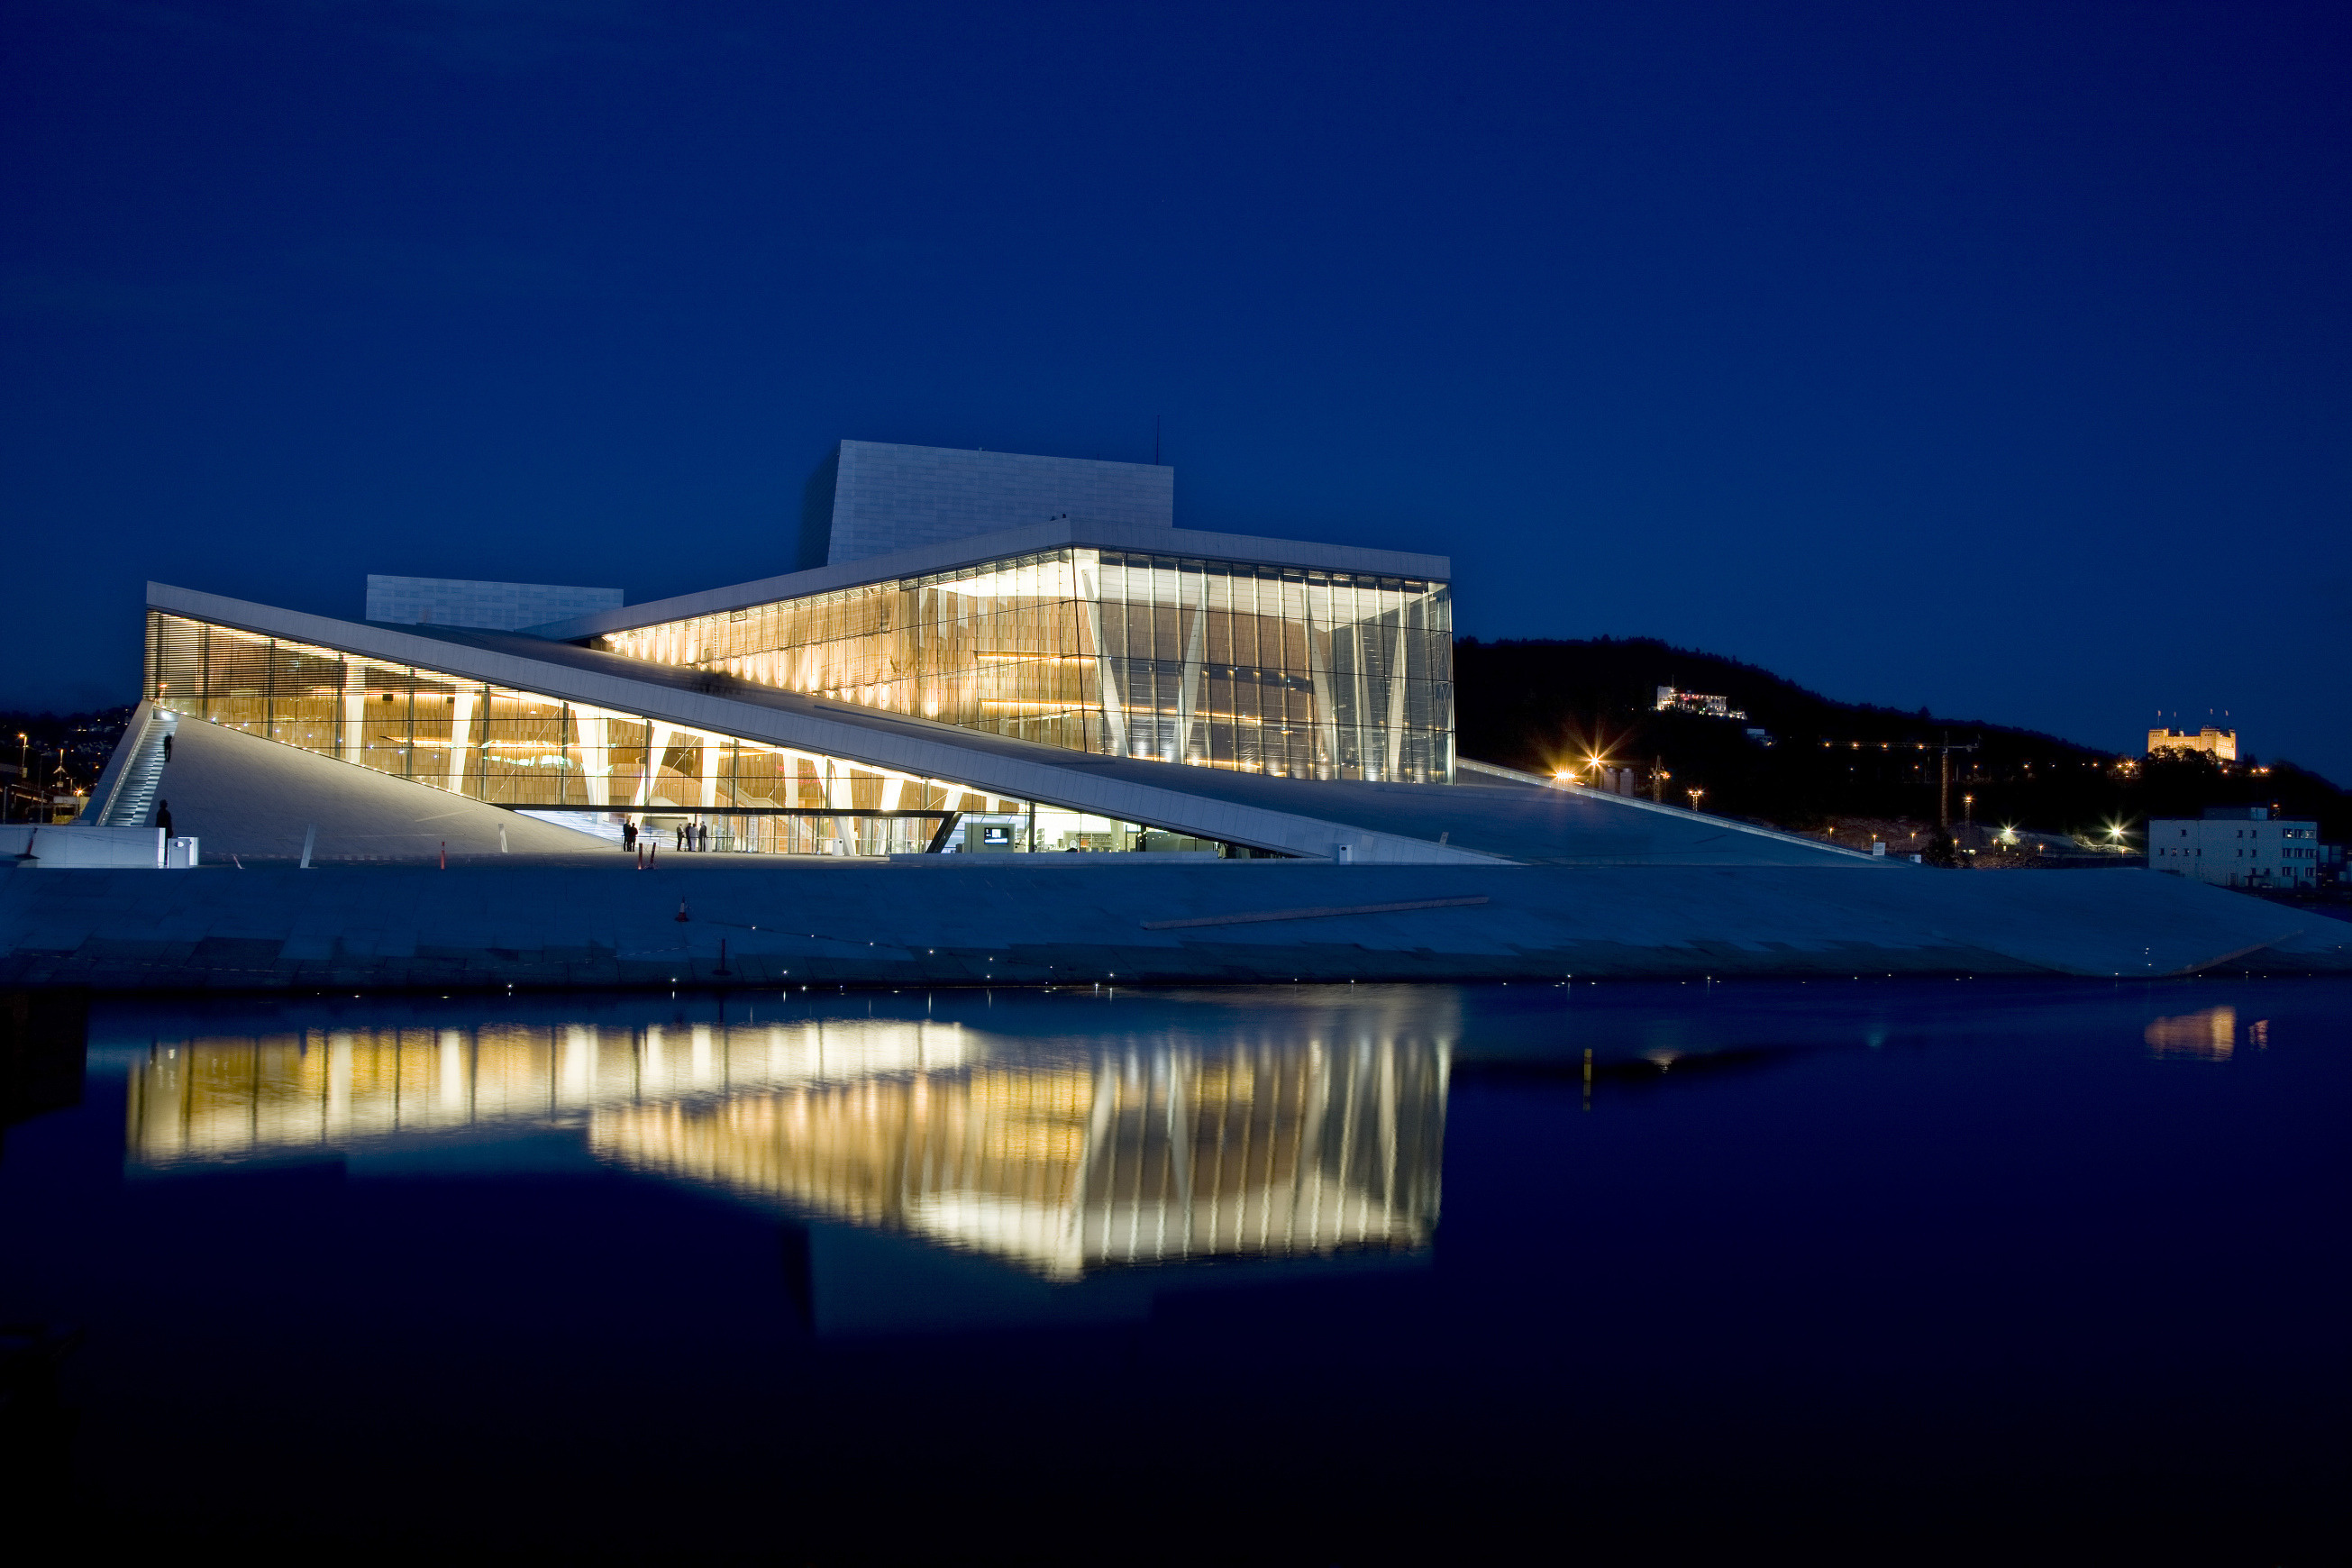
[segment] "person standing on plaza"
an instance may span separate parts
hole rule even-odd
[[[173,836],[173,819],[167,799],[159,802],[156,818],[156,825],[167,839]]]

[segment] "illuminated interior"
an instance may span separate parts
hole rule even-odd
[[[953,847],[971,852],[1152,851],[1219,854],[1216,843],[817,753],[784,748],[184,617],[150,611],[145,694],[163,708],[493,805],[663,826],[690,820],[709,826],[712,850],[880,856]]]
[[[598,1160],[801,1214],[913,1235],[940,1245],[1006,1259],[1050,1279],[1073,1279],[1102,1267],[1208,1257],[1297,1256],[1424,1246],[1437,1217],[1447,1058],[1444,1045],[1370,1038],[1286,1048],[1245,1045],[1067,1053],[1046,1058],[950,1023],[802,1019],[777,1024],[321,1030],[159,1045],[130,1079],[127,1148],[133,1164],[160,1170],[572,1126]]]
[[[1450,594],[1444,583],[1084,549],[1061,549],[930,575],[893,580],[613,633],[594,645],[621,656],[724,672],[750,681],[1082,752],[1317,778],[1450,783],[1453,774]]]

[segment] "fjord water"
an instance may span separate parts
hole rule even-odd
[[[1365,1560],[1468,1552],[1643,1558],[1797,1540],[1820,1551],[1908,1560],[2047,1546],[2210,1561],[2302,1561],[2330,1531],[2346,1454],[2347,1112],[2352,1110],[2352,985],[2322,980],[2116,984],[1853,983],[222,1001],[94,1005],[79,1100],[11,1126],[0,1168],[0,1319],[68,1336],[53,1399],[29,1376],[11,1384],[16,1517],[152,1547],[904,1558]]]

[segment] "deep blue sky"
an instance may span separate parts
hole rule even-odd
[[[258,0],[240,5],[13,0],[0,16],[0,504],[11,593],[0,706],[130,700],[145,578],[355,616],[366,571],[622,584],[635,600],[788,566],[800,481],[836,437],[1145,459],[1160,415],[1183,524],[1450,552],[1462,632],[1493,637],[1649,634],[1756,661],[1834,696],[2027,724],[2123,750],[2159,710],[2231,709],[2248,744],[2352,782],[2352,11],[2342,5],[636,5],[627,0]]]

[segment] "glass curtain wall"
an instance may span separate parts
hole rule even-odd
[[[981,848],[962,822],[966,813],[1022,827],[992,847],[1017,851],[1163,848],[1216,852],[1205,840],[1175,841],[1135,825],[1064,812],[963,786],[680,726],[157,612],[149,612],[145,695],[170,710],[493,805],[541,809],[590,807],[594,815],[707,824],[712,848],[858,856],[925,851],[949,813],[958,814],[953,843]]]
[[[1073,548],[612,633],[594,646],[627,657],[726,672],[746,680],[1084,752],[1305,777],[1450,783],[1454,773],[1450,594],[1443,583]]]

